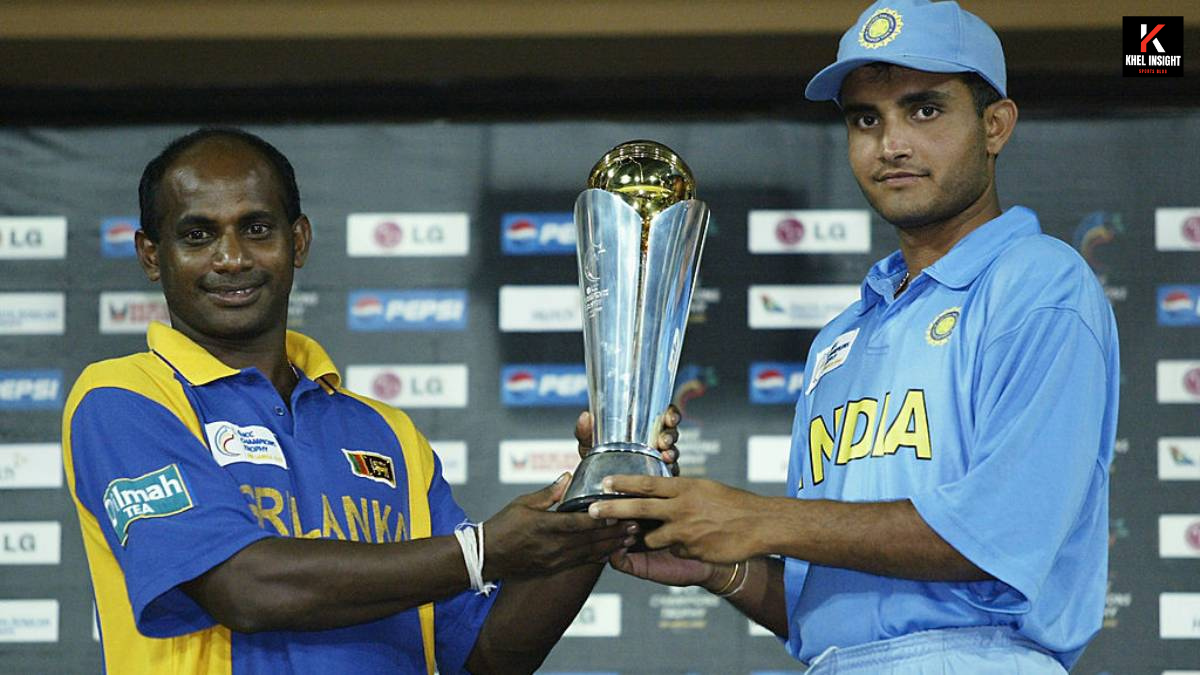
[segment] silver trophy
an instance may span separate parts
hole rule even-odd
[[[583,306],[583,331],[590,409],[594,425],[593,447],[580,463],[558,509],[568,512],[585,510],[595,500],[622,496],[602,493],[601,482],[605,476],[622,474],[671,476],[655,445],[670,401],[709,216],[708,206],[694,198],[695,186],[691,171],[677,155],[664,145],[649,141],[630,141],[615,148],[598,161],[575,205],[579,280]]]

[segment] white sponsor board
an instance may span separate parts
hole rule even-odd
[[[0,217],[0,259],[60,259],[66,256],[67,228],[67,221],[65,217],[51,216],[53,217]]]
[[[622,623],[621,618],[621,595],[617,593],[593,593],[587,600],[574,620],[564,633],[564,637],[620,637]]]
[[[775,637],[774,633],[752,620],[747,619],[748,629],[748,635],[752,636]]]
[[[754,435],[747,438],[747,480],[752,483],[781,483],[786,482],[791,443],[791,438],[787,435]]]
[[[60,292],[47,292],[45,293],[0,293],[0,335],[62,335],[65,329],[65,294]]]
[[[0,489],[32,489],[61,488],[63,481],[63,471],[61,449],[58,443],[37,443],[33,444],[0,444]]]
[[[1158,476],[1160,480],[1195,480],[1200,481],[1200,437],[1163,437],[1158,440]]]
[[[99,297],[99,331],[104,334],[144,334],[152,320],[170,325],[170,318],[164,296],[159,292],[102,292]]]
[[[0,521],[0,565],[56,565],[60,563],[61,529],[60,523],[56,521]]]
[[[1200,360],[1159,360],[1157,364],[1157,402],[1162,403],[1200,403]]]
[[[540,286],[501,286],[499,293],[499,329],[504,332],[565,332],[582,330],[582,309],[579,288],[575,285],[544,285]]]
[[[463,441],[431,440],[430,444],[442,462],[442,476],[451,485],[464,485],[468,479],[468,455],[467,444]]]
[[[468,400],[468,367],[464,364],[426,365],[351,365],[346,368],[346,387],[351,390],[400,408],[465,408]]]
[[[33,600],[0,600],[0,643],[34,643],[57,642],[59,638],[59,600],[49,599],[35,599]]]
[[[868,210],[751,210],[748,215],[748,247],[751,253],[762,254],[815,253],[865,253],[870,251],[870,218]]]
[[[748,325],[753,329],[821,328],[843,310],[860,298],[860,287],[856,285],[755,285],[748,288]]]
[[[502,484],[532,484],[545,485],[552,482],[565,472],[574,470],[580,461],[576,441],[572,440],[502,440],[499,445],[499,477]]]
[[[1164,639],[1200,639],[1200,593],[1163,593],[1159,595],[1160,604],[1160,637]]]
[[[469,215],[463,212],[448,213],[352,213],[347,217],[347,255],[351,257],[431,257],[464,256],[469,252]]]
[[[1158,522],[1160,558],[1200,558],[1200,514],[1161,514]]]
[[[1200,251],[1200,207],[1188,208],[1155,208],[1155,229],[1156,249],[1163,251]]]

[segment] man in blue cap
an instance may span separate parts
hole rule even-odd
[[[1074,664],[1101,624],[1106,595],[1108,472],[1115,438],[1119,367],[1115,321],[1104,293],[1084,261],[1067,245],[1042,234],[1035,213],[1021,206],[1001,210],[995,184],[995,161],[1014,130],[1018,108],[1007,96],[1003,50],[991,27],[953,2],[884,0],[867,9],[841,39],[837,61],[814,76],[805,93],[812,100],[835,100],[845,116],[851,168],[867,200],[897,230],[901,249],[873,265],[862,285],[861,298],[827,325],[810,345],[804,391],[797,404],[786,498],[763,497],[705,480],[614,477],[607,489],[658,498],[598,501],[590,510],[595,518],[653,518],[665,523],[644,538],[652,553],[618,552],[611,562],[621,570],[663,583],[705,586],[784,639],[790,652],[817,673],[1060,673]]]

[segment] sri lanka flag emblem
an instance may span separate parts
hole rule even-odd
[[[393,460],[389,457],[374,452],[342,449],[349,463],[353,474],[377,482],[384,483],[396,489],[396,475]]]

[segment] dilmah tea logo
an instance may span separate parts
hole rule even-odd
[[[1122,40],[1124,59],[1122,75],[1128,77],[1167,76],[1183,76],[1183,17],[1125,16],[1123,20]]]

